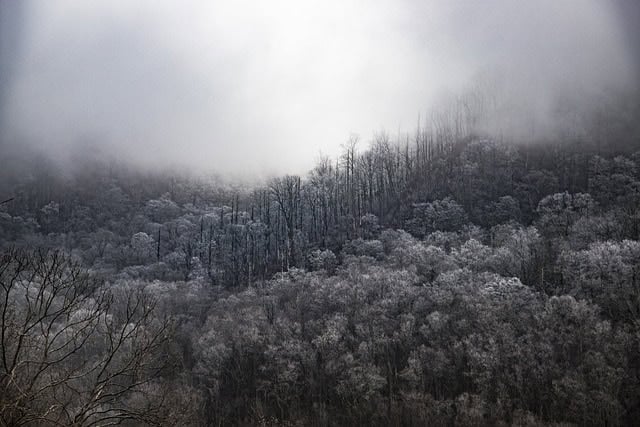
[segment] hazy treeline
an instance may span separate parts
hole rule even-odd
[[[409,135],[393,138],[381,131],[366,149],[352,136],[337,159],[322,158],[306,176],[281,175],[260,186],[233,187],[186,175],[138,172],[119,164],[87,162],[64,173],[42,158],[19,174],[7,174],[2,185],[0,287],[2,342],[0,372],[0,421],[6,425],[139,423],[177,425],[456,425],[631,424],[640,414],[640,149],[633,121],[614,115],[591,116],[574,132],[564,131],[533,144],[478,136],[483,108],[460,96]]]

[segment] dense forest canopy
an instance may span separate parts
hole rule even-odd
[[[604,123],[598,115],[569,137],[519,143],[482,134],[461,96],[446,110],[408,135],[393,139],[382,131],[366,146],[352,135],[338,158],[322,157],[306,176],[283,175],[261,184],[229,185],[218,179],[179,173],[140,171],[123,163],[85,160],[65,170],[43,157],[16,157],[4,173],[0,226],[3,251],[0,269],[2,321],[1,420],[6,425],[56,424],[105,425],[114,421],[137,424],[465,425],[630,424],[639,415],[640,363],[640,155],[635,111],[625,110],[634,120],[611,114]]]
[[[319,22],[282,0],[272,9],[211,6],[230,22],[214,22],[191,1],[177,17],[193,25],[193,33],[177,35],[183,27],[159,5],[153,19],[120,1],[34,11],[34,1],[0,4],[0,426],[224,426],[508,426],[633,426],[640,417],[640,91],[635,31],[612,31],[633,21],[633,1],[615,0],[629,16],[614,22],[603,4],[585,0],[583,10],[550,0],[539,8],[495,0],[487,6],[420,6],[405,1],[399,9],[384,0],[366,10],[353,30],[332,13],[341,9],[330,1]],[[463,85],[429,98],[429,113],[415,112],[414,125],[393,131],[370,129],[371,137],[345,133],[338,151],[318,155],[309,171],[294,173],[289,161],[352,118],[360,126],[387,114],[390,124],[426,93],[425,60],[441,61],[440,85],[473,74]],[[228,119],[248,105],[233,90],[240,88],[257,106],[222,130],[216,120],[209,135],[200,127],[211,111],[197,107],[207,101],[212,57],[216,59],[216,95],[230,103],[220,117]],[[288,35],[297,34],[308,43],[326,42],[339,52],[330,64],[296,63],[282,75],[283,52],[295,52],[294,58],[325,57],[326,51],[297,46]],[[335,91],[351,95],[356,74],[329,73],[328,83],[310,70],[332,71],[336,62],[346,69],[372,69],[353,104],[334,102]],[[344,105],[339,117],[290,114],[294,105],[308,113],[307,96],[317,110]],[[424,40],[456,52],[411,60]],[[405,73],[417,95],[396,97],[394,76]],[[252,168],[259,156],[283,162],[270,176]],[[485,56],[502,66],[475,73],[474,61]],[[81,134],[84,125],[105,123],[113,133]],[[237,31],[237,22],[256,25],[224,44],[218,40]],[[199,157],[189,168],[165,160],[171,156]],[[285,133],[301,147],[271,144]],[[268,124],[238,131],[260,115]],[[245,164],[235,162],[247,147],[255,147]],[[63,43],[76,33],[88,36],[70,47]],[[469,55],[450,77],[451,60]],[[324,37],[318,22],[329,23],[335,34]],[[158,72],[176,87],[157,86]],[[344,53],[360,52],[368,60],[359,62]],[[141,62],[122,59],[145,51]],[[133,85],[130,75],[148,78]],[[220,144],[210,150],[202,139]],[[225,158],[220,146],[236,153]],[[501,23],[500,35],[488,27]],[[362,122],[359,109],[372,115]],[[229,174],[220,164],[239,170]]]

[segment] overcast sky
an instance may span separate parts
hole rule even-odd
[[[360,134],[364,142],[383,127],[393,134],[399,129],[409,131],[444,93],[459,91],[480,72],[504,71],[531,103],[545,103],[559,88],[568,86],[592,90],[636,80],[637,38],[630,15],[638,10],[635,0],[495,0],[473,1],[343,0],[199,1],[119,0],[89,1],[67,0],[0,0],[0,122],[4,149],[16,144],[31,144],[53,153],[65,153],[78,145],[98,145],[104,152],[150,164],[171,164],[224,172],[305,172],[320,152],[333,155],[352,133]]]

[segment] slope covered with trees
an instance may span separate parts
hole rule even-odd
[[[23,174],[4,173],[0,218],[0,303],[2,338],[0,373],[0,422],[7,425],[140,423],[175,425],[629,425],[640,416],[640,151],[633,129],[621,129],[609,118],[582,134],[569,135],[559,143],[520,144],[476,136],[476,111],[465,97],[453,110],[434,117],[431,124],[394,140],[380,132],[365,149],[352,137],[338,159],[322,158],[306,176],[281,175],[259,186],[226,186],[204,178],[168,173],[139,173],[119,164],[93,163],[63,173],[46,160],[30,160]],[[625,135],[627,143],[605,142],[616,135]]]

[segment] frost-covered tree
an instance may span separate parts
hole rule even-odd
[[[0,419],[4,425],[34,425],[55,424],[89,426],[128,422],[160,423],[158,418],[166,390],[157,380],[167,362],[162,355],[162,349],[169,337],[169,323],[154,316],[154,299],[142,293],[113,294],[67,257],[59,253],[11,251],[0,254]]]

